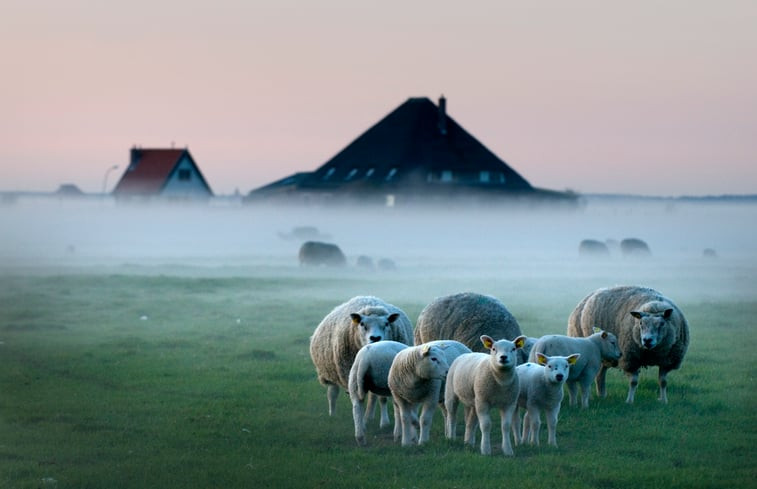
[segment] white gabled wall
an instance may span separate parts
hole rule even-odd
[[[161,196],[168,197],[210,197],[210,193],[203,183],[199,173],[189,158],[185,154],[169,178],[161,193]],[[182,172],[188,172],[189,179],[181,179]]]

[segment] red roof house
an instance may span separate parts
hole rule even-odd
[[[160,198],[184,200],[189,199],[202,199],[212,197],[212,192],[196,163],[187,149],[147,149],[132,147],[130,154],[130,164],[112,192],[116,198]]]

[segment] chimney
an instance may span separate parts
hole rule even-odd
[[[128,169],[130,171],[135,169],[142,155],[142,150],[135,145],[131,148],[130,155],[130,163]]]
[[[447,135],[446,106],[446,99],[442,94],[439,99],[438,110],[439,108],[438,124],[439,130],[441,135]]]

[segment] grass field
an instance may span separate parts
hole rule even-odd
[[[498,455],[499,434],[492,435],[495,455],[488,457],[444,439],[440,412],[435,417],[431,444],[404,449],[393,442],[390,430],[379,430],[375,419],[369,426],[369,447],[359,448],[355,443],[348,397],[341,393],[336,416],[328,417],[325,389],[317,383],[308,352],[308,336],[329,309],[355,294],[376,293],[404,309],[413,320],[432,297],[455,290],[475,290],[496,295],[506,303],[529,336],[564,331],[568,312],[585,293],[614,280],[639,282],[651,269],[599,267],[575,283],[572,272],[544,266],[529,278],[527,273],[471,275],[454,280],[439,272],[380,274],[365,278],[345,270],[334,275],[322,271],[246,273],[238,276],[220,276],[183,269],[76,269],[5,273],[0,286],[0,488],[194,487],[397,487],[559,487],[633,488],[754,487],[757,474],[756,356],[754,270],[709,266],[673,269],[657,286],[677,301],[692,325],[692,344],[682,369],[670,374],[669,405],[656,402],[656,369],[644,370],[635,405],[625,405],[626,381],[617,370],[608,375],[609,398],[593,401],[588,411],[563,405],[558,432],[559,447],[516,447],[513,459]],[[745,293],[733,294],[724,289],[727,282]],[[698,278],[712,285],[688,286]]]

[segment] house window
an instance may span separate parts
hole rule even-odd
[[[499,173],[499,182],[503,184],[507,181],[506,180],[504,173]]]
[[[369,168],[366,173],[365,176],[365,178],[368,178],[372,176],[374,172],[374,168]]]
[[[453,172],[450,170],[443,170],[441,173],[440,177],[440,181],[445,182],[451,182],[453,179]]]
[[[183,181],[189,181],[191,178],[191,171],[188,169],[179,169],[178,172],[178,180]]]
[[[328,180],[333,174],[335,170],[334,166],[333,168],[329,168],[325,175],[324,174],[323,180]]]
[[[397,172],[397,168],[391,168],[386,177],[386,181],[389,181],[393,179]]]
[[[479,179],[481,183],[486,183],[490,182],[490,172],[488,171],[480,171],[479,175]]]
[[[354,169],[351,169],[347,176],[346,175],[345,180],[349,181],[350,180],[357,174],[358,170],[357,168],[352,168]]]

